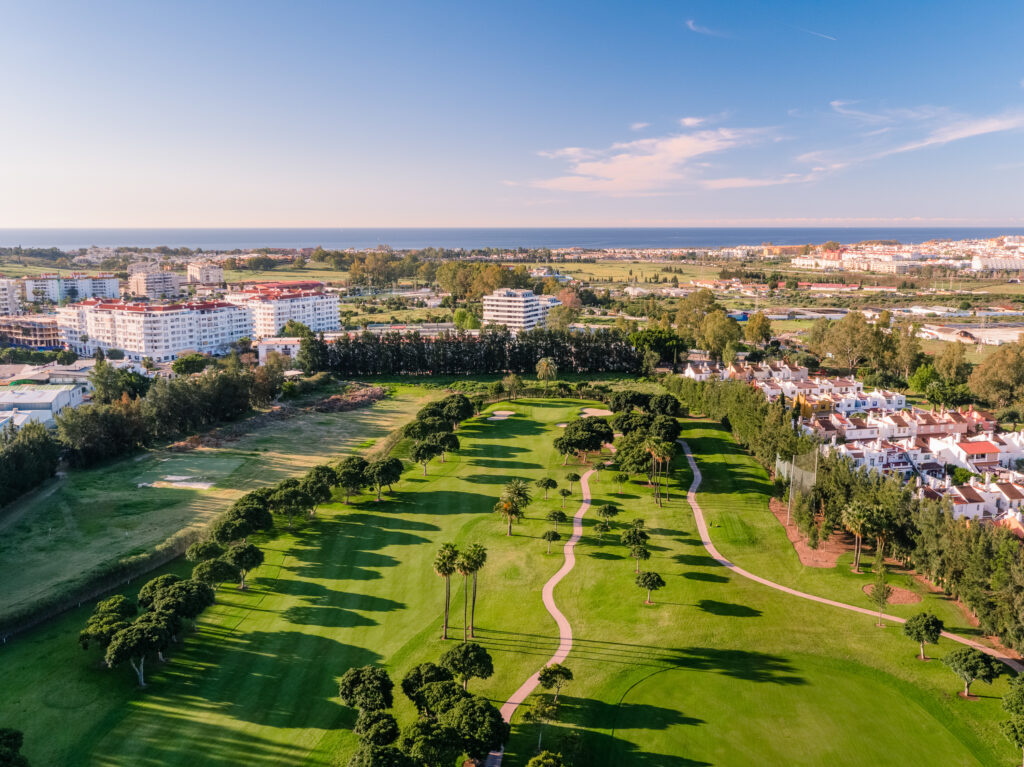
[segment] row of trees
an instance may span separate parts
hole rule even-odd
[[[252,370],[238,364],[192,376],[172,379],[158,378],[144,389],[134,375],[115,370],[105,363],[98,363],[91,376],[96,388],[96,403],[66,410],[57,417],[57,434],[70,462],[76,466],[87,466],[178,435],[194,433],[219,422],[238,419],[255,406],[265,406],[278,394],[281,384],[280,371],[263,367]]]
[[[415,332],[378,335],[367,332],[353,338],[344,336],[329,344],[320,337],[312,336],[302,339],[297,360],[307,373],[325,370],[344,376],[419,374],[449,375],[454,374],[534,373],[538,359],[550,358],[558,370],[575,373],[612,372],[639,372],[643,357],[620,331],[600,330],[593,333],[574,333],[540,328],[513,336],[508,329],[490,327],[473,336],[463,332],[446,333],[434,338],[426,338]]]

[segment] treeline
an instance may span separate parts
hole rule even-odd
[[[534,373],[538,358],[550,357],[559,371],[577,373],[612,372],[639,372],[643,354],[635,349],[623,333],[613,330],[602,330],[592,333],[573,333],[566,331],[537,329],[514,336],[505,328],[487,328],[475,336],[460,332],[442,334],[436,338],[426,338],[417,333],[375,335],[368,332],[354,338],[343,337],[330,344],[318,337],[311,336],[303,339],[297,360],[307,373],[326,370],[338,375],[357,376],[407,374],[457,374]]]
[[[268,404],[280,390],[281,376],[274,368],[253,370],[239,366],[207,371],[200,375],[170,379],[156,378],[143,396],[136,396],[127,388],[137,384],[131,375],[123,378],[125,388],[120,391],[108,384],[107,366],[98,365],[94,377],[103,380],[102,395],[97,403],[66,410],[56,418],[58,440],[67,452],[68,461],[77,467],[88,466],[177,435],[194,433],[222,421],[236,420],[254,407]]]
[[[0,349],[0,364],[22,364],[41,365],[56,361],[60,364],[64,365],[72,363],[77,359],[77,355],[72,351],[67,350],[55,351],[40,351],[14,346],[6,346]],[[0,333],[0,345],[9,340]]]
[[[12,422],[0,430],[0,506],[4,505],[53,476],[59,460],[60,448],[46,427],[37,422],[29,422],[17,430]]]
[[[800,433],[796,425],[797,412],[786,408],[781,402],[769,403],[759,390],[739,381],[716,381],[698,382],[682,376],[673,376],[665,379],[664,384],[692,413],[702,413],[720,421],[731,430],[738,443],[749,451],[764,468],[773,468],[777,455],[786,460],[813,447],[814,439]]]

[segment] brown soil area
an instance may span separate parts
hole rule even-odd
[[[900,587],[891,586],[892,592],[889,601],[890,604],[902,605],[905,604],[914,604],[922,601],[922,597],[914,592]],[[873,584],[867,584],[862,587],[863,592],[870,597]]]
[[[797,553],[802,564],[809,567],[828,568],[834,568],[841,555],[854,549],[854,537],[846,532],[835,531],[827,541],[821,541],[817,549],[810,548],[806,540],[792,520],[789,526],[785,525],[787,509],[787,504],[772,497],[769,503],[770,509],[781,525],[785,528],[787,536]]]

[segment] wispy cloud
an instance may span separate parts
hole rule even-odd
[[[747,177],[728,177],[702,180],[701,185],[705,188],[715,190],[768,187],[796,183],[804,183],[817,179],[821,173],[821,169],[816,169],[806,173],[789,173],[774,177],[757,178]]]
[[[814,31],[803,27],[792,25],[792,28],[810,35],[825,39],[832,41],[837,41],[838,37],[828,34]]]
[[[741,129],[719,128],[616,143],[604,149],[586,149],[570,147],[540,153],[545,157],[566,161],[569,166],[567,174],[533,182],[533,186],[548,189],[620,195],[637,195],[658,193],[687,180],[696,181],[687,171],[695,158],[724,151],[756,141],[764,131],[757,129]]]
[[[706,118],[700,117],[684,117],[679,120],[681,126],[689,128],[696,127],[706,122]]]
[[[953,122],[933,129],[923,138],[906,143],[875,154],[876,158],[938,146],[974,137],[1017,130],[1024,128],[1024,112],[1016,111],[993,116],[977,118],[964,117]]]
[[[689,30],[698,34],[716,37],[723,37],[724,35],[720,32],[711,29],[697,24],[695,20],[690,19],[686,21],[686,25]]]
[[[649,122],[634,122],[629,126],[631,131],[639,131],[649,127]]]

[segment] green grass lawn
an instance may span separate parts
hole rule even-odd
[[[129,669],[102,670],[96,652],[82,653],[74,639],[89,609],[84,608],[0,648],[0,672],[4,680],[4,725],[26,730],[26,753],[34,764],[88,765],[343,765],[355,744],[352,712],[337,701],[336,679],[348,666],[382,663],[397,681],[413,664],[436,659],[450,643],[439,640],[443,589],[430,564],[440,542],[483,543],[489,550],[477,611],[478,638],[494,655],[496,675],[469,687],[499,704],[552,655],[557,639],[555,623],[541,606],[540,587],[561,565],[561,555],[545,555],[543,515],[561,501],[536,499],[511,538],[490,510],[502,484],[511,478],[562,477],[579,466],[563,467],[550,441],[585,402],[577,400],[522,400],[492,406],[517,412],[509,421],[471,420],[459,432],[464,448],[445,463],[431,462],[427,476],[412,466],[384,503],[363,495],[351,506],[325,505],[314,520],[263,544],[268,557],[245,593],[223,586],[214,605],[164,665],[152,663],[147,690],[138,690]],[[556,588],[555,596],[573,626],[576,643],[567,662],[577,677],[563,692],[562,724],[545,728],[544,743],[575,757],[575,765],[639,765],[892,764],[990,765],[1015,763],[1015,752],[997,731],[1004,682],[975,688],[982,700],[968,703],[955,696],[960,684],[941,663],[915,661],[916,647],[893,628],[877,629],[871,619],[788,596],[733,575],[705,555],[682,492],[691,477],[679,458],[671,502],[657,508],[642,483],[631,483],[620,496],[608,470],[592,483],[596,500],[621,503],[620,528],[638,515],[647,521],[653,557],[644,567],[661,573],[668,584],[647,607],[616,538],[595,539],[588,518],[574,571]],[[768,509],[745,499],[762,496],[763,474],[738,452],[726,433],[703,421],[686,421],[686,432],[707,482],[700,498],[722,552],[758,573],[774,543],[761,519]],[[522,709],[515,722],[505,764],[522,767],[537,746],[538,726],[522,724]],[[453,587],[453,636],[461,637],[462,585]],[[404,724],[415,716],[410,703],[397,693],[396,714]],[[792,548],[775,548],[783,577]],[[940,658],[950,647],[945,641],[929,653]]]
[[[98,468],[70,472],[66,478],[54,480],[36,492],[0,511],[0,583],[4,584],[0,607],[0,618],[62,588],[68,588],[81,581],[91,571],[149,550],[184,528],[202,525],[247,490],[299,473],[327,457],[353,449],[356,444],[380,438],[405,421],[430,397],[440,395],[414,387],[397,385],[394,395],[369,408],[341,413],[310,413],[267,425],[221,447],[203,448],[182,454],[158,450],[135,455]],[[213,483],[209,490],[177,486],[143,487],[168,477],[185,477],[187,482]]]

